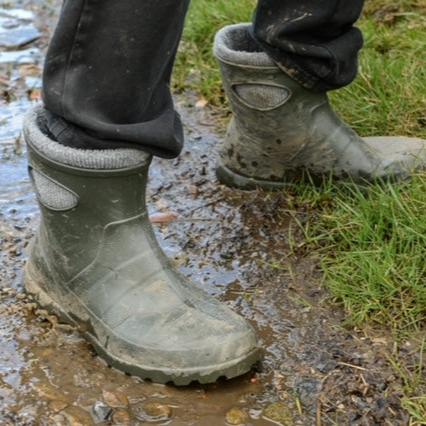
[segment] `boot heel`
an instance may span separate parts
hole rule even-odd
[[[31,262],[27,262],[24,271],[24,287],[27,293],[33,296],[37,304],[44,309],[45,309],[50,313],[55,315],[63,321],[76,325],[72,318],[69,317],[56,301],[49,296],[43,289],[43,279],[44,279]]]
[[[260,180],[244,176],[234,172],[227,167],[222,164],[219,164],[216,170],[216,175],[219,181],[223,184],[230,187],[237,188],[243,190],[251,190],[262,189],[272,191],[281,190],[291,185],[291,184],[283,182],[277,182],[264,180]]]

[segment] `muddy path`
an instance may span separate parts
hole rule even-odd
[[[26,172],[25,148],[19,138],[22,115],[33,103],[39,101],[40,75],[44,50],[57,8],[56,2],[14,1],[13,6],[36,12],[33,18],[15,23],[15,27],[35,23],[40,32],[36,40],[29,44],[7,47],[8,52],[33,50],[8,61],[0,56],[0,68],[2,97],[0,107],[0,425],[81,425],[104,424],[141,425],[149,424],[192,425],[294,425],[397,425],[408,424],[400,405],[397,382],[387,361],[388,339],[370,337],[342,327],[343,313],[328,302],[328,294],[322,285],[318,258],[306,251],[289,209],[288,194],[238,191],[219,185],[214,175],[215,153],[223,131],[218,126],[216,113],[208,108],[197,108],[195,95],[176,95],[176,103],[185,123],[187,140],[185,150],[179,158],[171,161],[155,159],[151,171],[148,201],[157,235],[164,250],[180,270],[207,291],[246,317],[258,331],[264,348],[264,359],[257,370],[241,378],[208,386],[193,385],[186,388],[158,385],[127,376],[108,367],[74,329],[58,322],[56,318],[41,310],[24,294],[22,286],[22,270],[26,257],[26,248],[37,226],[38,212]],[[295,212],[301,220],[310,212],[298,205]],[[11,2],[0,2],[0,12],[12,8]]]

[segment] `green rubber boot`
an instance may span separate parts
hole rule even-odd
[[[28,114],[24,126],[24,134],[28,146],[30,174],[36,190],[41,210],[41,224],[32,246],[25,276],[25,287],[42,306],[54,312],[68,322],[77,326],[98,352],[109,364],[130,374],[161,383],[172,382],[177,385],[186,385],[193,381],[204,383],[214,382],[220,376],[231,378],[246,373],[259,358],[259,351],[254,331],[245,320],[189,282],[172,268],[157,242],[148,218],[145,203],[145,192],[150,156],[138,150],[85,151],[64,147],[48,138],[46,131],[44,110],[40,108]]]
[[[388,178],[403,179],[426,165],[426,141],[414,138],[396,137],[385,137],[361,138],[334,113],[328,101],[327,93],[314,93],[304,88],[281,71],[263,51],[258,47],[249,34],[250,24],[238,24],[223,28],[216,35],[214,52],[220,63],[225,90],[229,100],[233,114],[224,143],[220,150],[220,162],[217,172],[219,179],[225,184],[247,189],[256,187],[279,188],[302,179],[308,175],[314,178],[333,175],[337,178],[348,178],[357,182],[371,181]]]

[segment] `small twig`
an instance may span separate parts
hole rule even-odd
[[[172,222],[177,223],[198,223],[202,222],[217,223],[221,223],[222,221],[218,219],[209,219],[191,218],[181,218],[183,219],[178,219]]]
[[[363,371],[368,371],[367,369],[362,367],[358,366],[343,362],[338,362],[338,365],[341,365],[356,369]]]
[[[304,415],[303,414],[302,404],[301,403],[299,398],[297,397],[295,400],[297,409],[300,416]]]
[[[213,205],[218,203],[219,202],[224,200],[224,197],[221,197],[217,199],[205,204],[195,208],[188,213],[190,215],[194,213],[194,212],[204,208],[209,207]]]
[[[317,403],[316,418],[316,426],[320,426],[322,425],[321,414],[321,402],[319,399]]]
[[[364,388],[362,392],[363,396],[366,396],[370,387],[368,383],[366,381],[363,375],[364,374],[360,374],[360,376],[364,386]]]

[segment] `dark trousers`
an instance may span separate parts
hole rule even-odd
[[[179,154],[183,143],[182,128],[179,117],[174,108],[169,86],[174,59],[182,31],[189,0],[64,0],[61,16],[48,51],[44,73],[44,102],[49,114],[49,130],[60,143],[78,148],[102,149],[124,147],[139,148],[159,156],[171,158]],[[353,26],[361,11],[364,0],[259,0],[253,27],[253,35],[264,49],[286,73],[310,89],[320,91],[339,88],[351,82],[356,75],[358,52],[362,46],[361,32]]]

